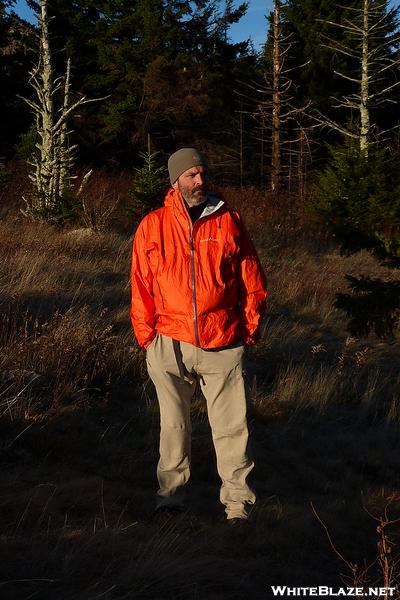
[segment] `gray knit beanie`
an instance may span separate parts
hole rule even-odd
[[[170,156],[168,163],[168,167],[171,184],[173,184],[179,177],[184,172],[192,167],[202,165],[208,168],[206,160],[202,153],[196,149],[192,148],[182,148]]]

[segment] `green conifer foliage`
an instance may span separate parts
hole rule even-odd
[[[315,210],[328,221],[330,225],[338,224],[347,226],[352,225],[364,230],[373,229],[383,225],[392,225],[400,221],[400,181],[397,152],[388,146],[383,147],[371,146],[371,156],[366,156],[360,149],[357,139],[347,139],[343,146],[329,147],[332,159],[323,173],[319,175]],[[349,241],[346,236],[340,238],[341,243],[346,251]],[[338,230],[337,235],[341,236]]]
[[[341,246],[341,253],[352,254],[364,249],[371,253],[381,264],[394,269],[400,269],[400,240],[393,234],[400,224],[400,173],[398,167],[399,158],[398,153],[388,146],[382,148],[372,145],[367,156],[361,151],[356,140],[348,139],[342,147],[330,148],[332,160],[323,173],[319,175],[318,185],[312,210],[327,223],[336,240]],[[347,276],[352,294],[338,294],[336,306],[346,311],[350,319],[348,327],[352,335],[367,335],[374,330],[376,334],[383,337],[394,333],[399,328],[400,304],[400,281],[392,279],[384,281],[361,275],[357,277]]]
[[[141,219],[149,212],[161,206],[164,197],[169,185],[168,173],[166,167],[157,167],[156,162],[157,152],[151,152],[149,140],[147,152],[140,152],[139,154],[143,161],[143,166],[140,168],[135,168],[136,176],[134,182],[134,188],[130,193],[132,200],[128,206],[128,212],[135,218]]]
[[[371,117],[371,128],[375,125],[384,130],[397,126],[397,115],[392,102],[400,72],[399,55],[399,9],[387,0],[350,0],[344,3],[338,3],[332,0],[287,0],[281,8],[285,18],[285,33],[290,36],[294,51],[287,56],[287,67],[294,70],[290,73],[297,88],[296,100],[301,103],[311,99],[313,109],[338,125],[337,132],[344,126],[351,112],[353,119],[357,111],[368,110],[368,116],[364,115],[365,122]],[[385,101],[385,110],[381,109]]]
[[[13,148],[18,141],[19,135],[27,129],[31,121],[31,117],[27,106],[20,96],[30,96],[30,87],[27,80],[27,67],[34,58],[34,54],[30,52],[36,43],[29,23],[19,22],[13,11],[15,0],[0,0],[0,109],[2,116],[0,143],[0,153],[8,158],[12,156]]]
[[[287,67],[293,69],[291,75],[298,89],[297,97],[301,106],[308,100],[312,100],[313,106],[329,114],[332,109],[332,98],[337,98],[347,92],[346,82],[340,80],[335,72],[340,71],[350,75],[354,73],[355,63],[348,56],[347,61],[341,56],[324,46],[323,37],[342,37],[346,35],[331,25],[353,15],[352,9],[360,4],[359,0],[350,0],[344,3],[338,3],[332,0],[288,0],[282,4],[282,12],[285,18],[285,35],[291,35],[290,40],[293,44],[293,49],[289,54],[287,61]]]
[[[73,66],[74,89],[90,97],[109,97],[98,107],[85,106],[70,123],[79,141],[80,161],[131,165],[146,147],[148,133],[157,143],[157,147],[168,153],[180,146],[197,144],[199,139],[208,138],[219,146],[224,134],[231,141],[231,130],[229,118],[236,115],[235,95],[231,91],[237,79],[243,79],[248,70],[248,61],[236,60],[247,52],[248,43],[232,44],[228,35],[230,25],[237,22],[247,10],[247,3],[235,7],[232,0],[221,2],[214,0],[195,1],[181,0],[52,0],[49,10],[54,48],[54,68],[58,73],[67,56]]]

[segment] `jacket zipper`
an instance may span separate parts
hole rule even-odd
[[[188,224],[189,239],[190,245],[191,264],[192,278],[192,293],[194,324],[195,335],[195,339],[197,347],[201,347],[200,344],[198,328],[197,312],[196,295],[195,267],[194,258],[194,248],[193,239],[194,227],[188,214],[182,197],[180,197],[180,202]]]
[[[190,245],[191,267],[192,292],[193,314],[195,336],[196,346],[200,347],[198,328],[197,314],[196,293],[195,268],[194,256],[194,252],[193,235],[194,226],[192,226],[191,219],[187,213],[185,205],[182,198],[180,197],[181,206],[186,218],[188,226],[189,240]]]
[[[188,220],[189,237],[190,245],[191,260],[192,282],[192,287],[193,309],[194,320],[195,338],[197,347],[200,347],[200,344],[198,330],[197,312],[196,295],[195,268],[194,257],[193,231]]]

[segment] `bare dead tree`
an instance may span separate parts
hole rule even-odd
[[[270,38],[272,42],[271,59],[271,67],[263,72],[264,84],[246,84],[252,93],[252,99],[247,101],[248,107],[247,111],[257,121],[260,133],[259,138],[261,145],[261,168],[264,169],[264,157],[265,131],[270,129],[271,155],[271,189],[274,194],[278,194],[282,187],[283,169],[283,149],[288,141],[284,139],[284,124],[290,121],[295,124],[300,115],[304,114],[309,105],[302,108],[292,106],[293,94],[292,90],[293,82],[289,76],[290,70],[285,67],[286,59],[293,45],[289,36],[285,36],[281,15],[281,9],[284,4],[279,0],[274,0],[273,13],[270,32]],[[254,95],[257,99],[254,111]],[[293,144],[293,139],[289,143]],[[290,176],[292,172],[289,168]]]
[[[296,137],[295,138],[296,148],[294,155],[296,159],[297,167],[297,190],[301,198],[305,197],[307,193],[307,185],[306,176],[308,169],[308,163],[312,160],[311,143],[311,133],[313,133],[313,128],[305,126],[300,122],[298,122],[294,131]]]
[[[273,38],[272,71],[272,135],[271,185],[273,193],[279,190],[280,184],[281,162],[281,122],[282,96],[290,88],[290,82],[286,81],[282,86],[282,75],[284,63],[284,56],[285,50],[282,51],[282,30],[280,20],[280,6],[278,0],[274,0],[273,21],[273,30],[272,34]]]
[[[336,103],[338,107],[358,112],[360,117],[360,125],[358,131],[347,128],[319,113],[315,112],[315,117],[321,126],[337,130],[345,136],[359,139],[360,150],[367,155],[371,138],[371,134],[375,126],[371,117],[371,110],[384,103],[397,101],[391,95],[400,84],[395,78],[392,83],[385,83],[385,77],[389,72],[398,69],[400,62],[396,55],[389,52],[390,48],[396,46],[400,41],[400,33],[393,35],[385,35],[387,27],[387,18],[392,13],[396,15],[398,9],[392,8],[387,10],[388,4],[385,0],[380,3],[369,0],[364,0],[360,9],[346,7],[355,13],[354,18],[340,23],[324,21],[348,34],[352,44],[347,44],[331,39],[325,39],[325,45],[332,50],[357,61],[359,67],[356,75],[352,76],[336,71],[337,75],[355,84],[356,88],[355,93],[344,97]],[[397,30],[400,25],[396,19]]]
[[[264,71],[265,87],[258,88],[258,92],[262,94],[263,98],[258,105],[258,110],[263,126],[268,118],[268,112],[271,116],[271,188],[274,193],[278,193],[281,187],[282,165],[282,124],[293,117],[297,111],[289,104],[293,97],[289,95],[292,83],[285,68],[285,59],[292,45],[289,40],[290,35],[285,37],[281,20],[281,0],[274,0],[271,32],[272,44],[272,67],[270,72]]]
[[[38,63],[30,72],[30,82],[36,93],[36,102],[26,98],[24,99],[34,112],[37,132],[40,140],[37,145],[38,152],[32,158],[31,164],[35,169],[30,176],[35,188],[35,194],[26,212],[37,210],[50,212],[54,209],[66,190],[71,179],[72,153],[76,146],[69,147],[68,143],[70,131],[68,131],[68,118],[77,107],[92,101],[84,96],[79,97],[74,103],[70,104],[70,86],[71,64],[68,58],[66,72],[63,77],[55,78],[52,63],[52,55],[49,30],[48,0],[40,0],[41,16],[36,15],[39,23],[39,58]],[[56,108],[55,96],[63,89],[63,100],[60,107]]]

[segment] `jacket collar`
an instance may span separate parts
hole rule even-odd
[[[222,195],[217,192],[209,192],[207,200],[205,203],[204,209],[199,218],[203,217],[208,216],[212,214],[217,211],[220,207],[225,204],[224,198],[223,200]]]
[[[222,195],[222,194],[216,191],[211,191],[208,195],[207,199],[204,203],[204,209],[199,218],[203,218],[212,214],[225,204],[225,200]],[[165,207],[169,207],[178,213],[186,213],[186,207],[182,196],[179,190],[174,190],[171,188],[168,192],[165,199]]]

